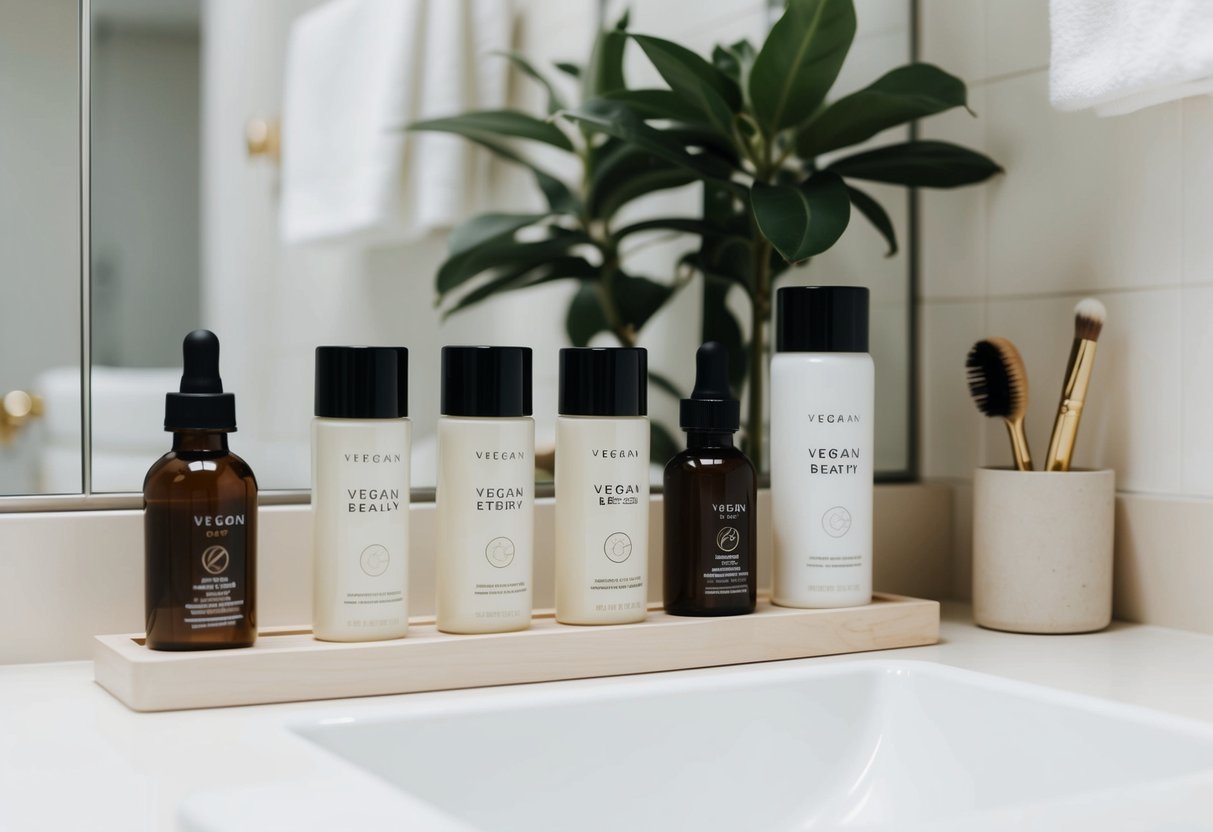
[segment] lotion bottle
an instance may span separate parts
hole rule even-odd
[[[556,496],[556,620],[562,623],[588,625],[641,622],[647,615],[650,426],[647,417],[647,354],[643,348],[569,348],[560,350],[555,486]]]
[[[219,370],[219,340],[210,330],[195,330],[183,339],[184,367],[179,392],[166,395],[165,430],[173,433],[172,450],[150,468],[144,483],[146,645],[151,649],[181,651],[252,646],[256,638],[257,483],[249,465],[228,450],[227,434],[236,430],[234,394],[224,392]]]
[[[527,629],[532,618],[534,439],[532,412],[532,354],[529,347],[449,346],[441,350],[441,415],[438,421],[438,476],[436,495],[438,538],[437,565],[437,628],[449,633],[492,633]]]
[[[783,287],[777,293],[775,354],[771,367],[771,485],[774,562],[773,601],[779,605],[804,608],[829,608],[869,604],[872,592],[872,545],[874,366],[868,351],[868,289],[859,287]]]
[[[408,418],[408,351],[402,347],[321,346],[315,352],[315,417],[312,425],[313,631],[317,640],[353,642],[405,637],[408,625],[408,584],[411,424]]]

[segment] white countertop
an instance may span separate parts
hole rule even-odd
[[[178,803],[190,794],[314,777],[326,761],[324,753],[283,726],[300,715],[338,717],[365,699],[146,714],[134,713],[93,683],[91,662],[0,666],[0,829],[10,832],[30,830],[174,830]],[[887,659],[931,661],[1151,708],[1213,723],[1213,636],[1118,622],[1102,633],[1073,636],[1026,636],[984,631],[971,624],[967,606],[945,603],[941,643],[930,647],[800,660],[788,664]],[[374,704],[406,707],[456,698],[467,701],[502,695],[500,688],[380,697]],[[548,683],[565,686],[627,685],[628,677]],[[679,672],[699,675],[747,673],[747,666]]]

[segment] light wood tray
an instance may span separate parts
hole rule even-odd
[[[490,635],[450,635],[437,632],[433,618],[412,619],[407,639],[356,643],[328,643],[314,640],[308,628],[264,628],[252,648],[187,652],[151,651],[144,646],[143,634],[97,636],[94,648],[95,680],[135,711],[158,711],[392,694],[630,674],[809,657],[934,644],[940,631],[938,602],[878,593],[869,606],[824,610],[778,608],[761,598],[756,613],[744,616],[701,618],[669,616],[655,605],[644,623],[590,627],[558,625],[550,611],[537,613],[530,630]]]

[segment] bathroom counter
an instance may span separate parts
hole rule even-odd
[[[277,783],[305,782],[332,766],[331,757],[283,728],[286,722],[302,717],[338,717],[368,700],[346,700],[148,714],[134,713],[93,683],[91,662],[0,666],[0,828],[9,832],[29,830],[174,830],[178,803],[190,794]],[[1213,636],[1118,622],[1102,633],[1077,636],[1023,636],[982,630],[972,625],[967,605],[944,604],[941,644],[929,647],[799,660],[814,663],[892,659],[930,661],[1147,707],[1213,723]],[[495,688],[375,698],[375,707],[408,707],[415,702],[482,700],[497,694]],[[548,683],[581,686],[628,685],[628,677]],[[705,675],[746,673],[746,666],[680,672]]]

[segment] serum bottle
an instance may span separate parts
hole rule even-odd
[[[532,618],[534,442],[532,411],[532,354],[529,347],[449,346],[441,350],[441,415],[438,421],[438,471],[436,501],[438,531],[436,624],[440,631],[450,633],[492,633],[527,629]]]
[[[778,605],[806,608],[828,608],[868,604],[872,593],[872,545],[874,366],[868,351],[868,290],[864,287],[784,287],[777,292],[776,351],[771,368],[771,483],[774,562],[773,601]]]
[[[250,647],[256,639],[256,591],[257,485],[251,467],[228,450],[227,434],[236,430],[234,395],[224,392],[219,371],[219,341],[212,332],[197,329],[183,339],[184,369],[179,392],[166,394],[165,430],[173,433],[172,449],[149,469],[144,485],[146,645],[153,650],[183,650]]]
[[[588,625],[642,622],[647,614],[650,428],[647,416],[647,354],[643,348],[569,348],[560,350],[555,486],[556,492],[556,620],[561,623]]]
[[[665,612],[675,615],[712,616],[747,614],[755,610],[757,590],[757,476],[751,461],[734,445],[733,435],[739,428],[739,402],[731,397],[728,384],[729,354],[720,342],[707,342],[698,349],[695,387],[690,398],[681,400],[680,422],[687,435],[687,448],[668,463],[664,477],[665,540],[663,589]]]
[[[329,641],[364,641],[404,637],[408,626],[408,581],[411,424],[408,418],[408,350],[402,347],[323,346],[316,349],[315,390],[315,418],[312,425],[312,500],[314,563],[313,632],[317,639]]]

